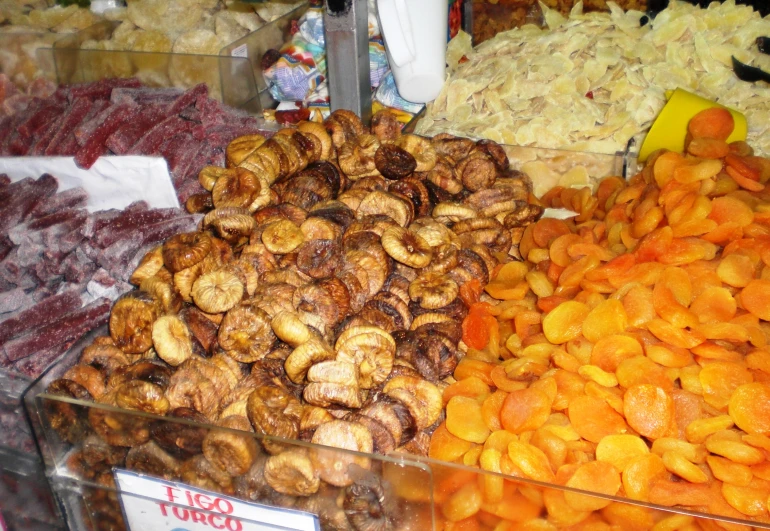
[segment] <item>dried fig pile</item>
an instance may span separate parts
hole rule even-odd
[[[497,144],[442,135],[431,140],[394,131],[389,115],[376,115],[370,132],[352,112],[335,111],[324,124],[303,123],[267,139],[260,136],[239,137],[228,146],[226,168],[207,167],[200,174],[200,182],[209,193],[191,197],[187,208],[203,214],[199,232],[176,235],[146,255],[130,280],[139,288],[117,301],[112,312],[109,337],[101,337],[84,350],[80,364],[51,386],[54,393],[221,427],[210,430],[99,410],[84,415],[64,405],[50,410],[51,422],[66,440],[81,444],[77,468],[93,477],[108,474],[116,452],[129,448],[125,467],[250,499],[319,511],[327,529],[367,529],[359,511],[373,511],[363,493],[380,505],[381,529],[398,529],[398,511],[384,502],[386,488],[371,473],[371,459],[351,454],[291,447],[267,436],[258,447],[254,438],[231,430],[248,431],[366,453],[409,452],[426,456],[431,433],[443,421],[442,393],[463,353],[458,348],[468,289],[486,285],[498,264],[518,256],[517,245],[526,226],[538,218],[543,209],[530,201],[530,183],[525,175],[510,169],[504,151]],[[339,489],[340,506],[326,507],[319,500],[333,489]],[[95,458],[85,441],[95,441],[108,449]]]

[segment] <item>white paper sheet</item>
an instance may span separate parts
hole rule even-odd
[[[13,182],[28,177],[36,178],[45,173],[53,175],[59,182],[59,192],[81,186],[90,196],[86,207],[90,212],[115,208],[121,209],[136,201],[145,200],[153,208],[180,207],[165,159],[158,157],[134,156],[102,156],[88,171],[77,167],[72,157],[16,157],[0,158],[0,173],[7,173]]]

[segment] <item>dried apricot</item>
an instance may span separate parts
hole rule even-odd
[[[507,430],[516,434],[535,430],[544,424],[550,413],[552,400],[543,392],[536,389],[529,388],[510,392],[504,401],[500,413],[501,425]]]
[[[498,389],[498,390],[486,397],[482,404],[482,410],[481,408],[482,417],[487,426],[492,431],[499,430],[503,427],[500,421],[500,410],[507,394],[507,392]]]
[[[730,153],[730,146],[722,139],[703,137],[698,138],[694,138],[687,146],[687,152],[696,157],[714,159],[719,159],[723,158]]]
[[[581,490],[614,496],[620,488],[621,484],[620,474],[612,464],[601,461],[591,461],[581,465],[567,482],[566,486]],[[603,508],[610,504],[611,500],[579,494],[568,490],[565,494],[565,501],[576,510],[595,511]]]
[[[746,383],[735,388],[729,399],[729,414],[739,428],[750,434],[770,435],[770,383],[764,382],[756,382],[752,383]]]
[[[546,429],[538,429],[532,436],[530,443],[544,452],[548,458],[552,469],[557,469],[565,463],[568,451],[568,447],[567,442],[550,430]]]
[[[701,323],[718,322],[728,321],[734,317],[737,309],[737,303],[728,289],[721,287],[707,287],[695,298],[690,306],[691,311],[696,315]]]
[[[731,286],[738,287],[745,287],[753,280],[755,273],[755,266],[747,256],[736,254],[731,254],[723,257],[717,268],[717,274],[722,282]]]
[[[751,280],[744,288],[741,292],[740,299],[742,306],[748,311],[759,318],[766,321],[770,321],[770,305],[766,302],[770,300],[770,280]]]
[[[613,299],[609,299],[602,302],[588,313],[582,325],[582,335],[591,342],[595,342],[604,337],[624,332],[627,326],[627,317],[623,305],[620,301]]]
[[[604,400],[589,396],[583,396],[573,399],[569,404],[568,413],[570,422],[581,437],[597,444],[604,437],[608,435],[625,433],[630,430],[623,417],[612,409]]]
[[[597,366],[603,370],[609,372],[615,372],[620,364],[624,360],[643,355],[644,352],[641,344],[633,337],[626,335],[614,335],[600,339],[594,346],[591,355],[591,364]]]
[[[448,498],[442,505],[442,513],[446,519],[453,522],[457,522],[475,515],[480,509],[483,502],[483,495],[474,481],[466,484]]]
[[[539,481],[548,482],[553,482],[555,476],[550,466],[547,456],[538,448],[530,444],[517,441],[511,441],[508,446],[508,455],[512,462],[524,473],[526,477]]]
[[[722,485],[722,493],[725,499],[730,505],[741,513],[748,516],[757,517],[766,516],[768,512],[768,507],[767,502],[770,495],[770,482],[755,477],[747,486],[740,486],[724,482]]]
[[[627,359],[620,363],[615,373],[621,387],[628,389],[636,385],[643,384],[651,384],[670,392],[674,385],[663,368],[648,358],[643,356],[633,358]]]
[[[688,441],[695,443],[703,443],[711,435],[719,431],[731,428],[734,424],[733,420],[730,416],[722,415],[694,420],[686,426],[685,432]]]
[[[459,438],[451,434],[447,429],[445,423],[442,423],[434,432],[431,437],[428,456],[434,459],[445,461],[455,461],[461,458],[471,447],[472,443]]]
[[[446,408],[446,426],[448,431],[453,435],[467,441],[476,443],[483,444],[490,432],[490,431],[483,419],[481,411],[481,404],[475,399],[462,396],[455,396],[448,401]]]
[[[676,451],[663,452],[662,459],[663,463],[668,471],[692,483],[706,483],[709,479],[703,471],[684,457],[684,455]]]
[[[661,388],[650,384],[642,384],[628,388],[624,396],[624,414],[629,425],[640,434],[651,439],[656,439],[665,436],[673,422],[674,410],[673,401],[669,394]]]
[[[707,456],[707,463],[712,473],[716,479],[728,483],[738,486],[747,486],[753,477],[753,474],[750,467],[737,463],[732,462],[728,459],[713,455]]]
[[[706,402],[710,405],[721,410],[726,410],[734,391],[741,385],[751,383],[753,380],[751,373],[744,367],[736,363],[719,361],[715,361],[705,365],[700,372],[699,377],[703,391],[703,395]]]
[[[649,449],[644,441],[639,437],[635,435],[625,434],[617,434],[604,437],[598,444],[596,450],[596,460],[611,463],[619,472],[623,472],[628,465],[638,458],[649,454]]]
[[[728,195],[723,197],[717,197],[712,200],[712,209],[707,218],[714,220],[720,225],[728,223],[735,223],[739,227],[745,227],[752,223],[754,216],[752,209],[745,203]]]
[[[443,392],[443,403],[446,405],[453,396],[461,396],[473,398],[482,403],[490,394],[490,387],[486,383],[476,376],[472,376],[455,382],[445,388]]]
[[[544,333],[549,342],[556,344],[561,344],[577,337],[581,334],[583,321],[590,311],[589,307],[579,302],[569,301],[561,304],[545,316],[542,324]]]
[[[629,498],[641,501],[649,501],[649,492],[651,484],[657,479],[663,477],[667,472],[660,456],[653,454],[649,454],[641,457],[637,457],[627,464],[622,473],[622,482],[625,493]]]
[[[688,122],[688,131],[693,139],[702,138],[711,138],[726,141],[734,129],[735,123],[733,118],[729,111],[723,108],[717,107],[713,107],[699,112]]]

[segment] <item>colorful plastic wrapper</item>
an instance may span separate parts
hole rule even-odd
[[[280,51],[281,57],[263,72],[270,89],[271,96],[278,101],[303,101],[312,102],[329,100],[326,85],[326,66],[323,15],[323,10],[318,7],[310,7],[297,22],[297,30],[290,40]],[[388,71],[388,64],[383,42],[379,34],[375,7],[370,4],[369,21],[369,32],[370,80],[372,87],[378,87]]]

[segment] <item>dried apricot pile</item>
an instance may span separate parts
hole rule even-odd
[[[432,435],[429,456],[518,477],[711,514],[768,523],[770,488],[770,283],[770,160],[755,156],[746,142],[725,143],[734,126],[729,112],[713,108],[690,121],[685,154],[662,151],[652,155],[641,172],[627,182],[615,177],[604,179],[595,190],[554,187],[542,199],[544,206],[570,209],[578,214],[569,221],[543,218],[524,229],[519,250],[524,261],[500,265],[464,320],[463,337],[467,352],[454,371],[455,381],[443,390],[447,418]],[[513,529],[525,514],[548,519],[526,529],[619,524],[623,528],[648,529],[656,523],[648,511],[573,492],[549,491],[536,494],[501,477],[457,483],[446,492],[443,515],[451,523],[445,529]],[[702,529],[692,518],[676,515],[661,523],[661,529]],[[499,508],[504,503],[522,508],[509,514]]]

